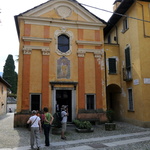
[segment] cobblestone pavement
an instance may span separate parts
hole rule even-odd
[[[94,132],[88,133],[76,133],[75,128],[72,124],[67,127],[67,134],[66,132],[67,140],[65,141],[60,139],[60,135],[56,135],[50,134],[51,143],[51,147],[44,147],[44,136],[42,131],[41,136],[41,150],[78,150],[80,149],[85,150],[150,150],[150,128],[143,128],[131,125],[126,123],[120,122],[116,122],[117,125],[116,130],[112,131],[105,131],[104,125],[95,125],[94,128]],[[30,150],[29,140],[30,138],[30,132],[25,128],[13,128],[13,120],[14,114],[12,113],[7,113],[9,114],[1,115],[0,118],[0,150]]]

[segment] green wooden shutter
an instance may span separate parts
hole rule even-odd
[[[110,58],[108,59],[109,65],[109,73],[112,74],[116,73],[116,59],[114,58]]]
[[[130,54],[130,51],[129,47],[125,49],[125,53],[126,67],[127,69],[131,68]]]

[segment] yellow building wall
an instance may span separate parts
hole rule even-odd
[[[115,44],[105,44],[104,48],[105,52],[105,57],[106,57],[105,59],[106,63],[105,61],[106,67],[107,82],[107,86],[111,84],[115,84],[119,86],[119,87],[121,86],[120,82],[121,78],[121,74],[120,71],[121,73],[120,66],[120,58],[119,45]],[[117,73],[112,75],[109,74],[108,58],[116,58],[116,63]]]
[[[116,26],[117,28],[118,40],[119,48],[120,68],[121,73],[122,72],[122,68],[126,67],[125,66],[125,48],[130,46],[131,68],[132,76],[133,80],[128,82],[124,81],[123,82],[122,73],[121,74],[120,83],[121,89],[122,87],[122,92],[119,97],[120,100],[118,101],[120,106],[120,114],[122,119],[142,126],[146,126],[150,124],[150,118],[149,120],[150,113],[149,109],[150,105],[150,96],[149,98],[150,84],[148,83],[144,84],[144,80],[146,77],[149,81],[150,75],[150,71],[148,67],[149,65],[150,67],[149,54],[149,49],[150,45],[149,38],[150,40],[149,34],[150,36],[150,24],[145,22],[134,19],[128,18],[128,24],[129,28],[124,32],[122,32],[123,26],[123,18],[124,20],[123,16],[105,38],[105,42],[109,41],[108,40],[108,35],[112,36],[111,37],[111,41],[113,44],[117,44],[117,42],[113,40],[115,35],[116,35]],[[134,3],[126,13],[125,15],[146,20],[150,20],[150,14],[149,3],[147,2],[137,1],[139,2]],[[132,88],[133,93],[134,111],[128,111],[129,104],[128,103],[128,88]],[[114,78],[112,77],[108,77],[110,83],[113,82]],[[113,51],[113,47],[110,43],[108,49],[109,48]],[[105,43],[105,52],[107,47]],[[109,54],[111,55],[111,53],[109,50]],[[117,56],[117,53],[113,55]],[[144,19],[143,17],[144,14]]]
[[[42,73],[41,75],[42,71],[42,58],[41,51],[39,50],[33,50],[31,55],[31,59],[30,72],[30,93],[41,93],[42,89],[41,82],[42,84]]]
[[[90,94],[92,94],[96,92],[95,89],[95,72],[94,74],[95,70],[95,66],[94,59],[95,59],[93,54],[89,53],[87,53],[85,57],[85,93]]]

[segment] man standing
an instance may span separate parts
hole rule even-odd
[[[69,114],[68,113],[68,106],[62,106],[61,116],[62,118],[62,122],[61,120],[62,125],[61,138],[61,139],[66,140],[65,133],[67,125],[67,118]]]
[[[48,112],[48,108],[46,107],[43,109],[44,113],[44,117],[45,115],[44,120],[44,128],[45,142],[45,146],[50,146],[49,138],[49,134],[51,126],[52,123],[54,119],[52,115]]]
[[[40,137],[41,125],[40,116],[39,118],[36,114],[36,112],[34,109],[32,112],[32,115],[27,122],[28,124],[31,123],[31,127],[30,140],[31,149],[34,149],[34,143],[36,143],[37,149],[38,150],[39,150],[40,146]]]

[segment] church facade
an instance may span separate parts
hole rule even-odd
[[[88,118],[97,119],[103,119],[103,113],[106,109],[105,73],[104,52],[104,40],[103,31],[106,24],[103,20],[95,16],[77,2],[73,0],[51,0],[14,17],[15,18],[17,30],[20,42],[19,57],[18,87],[17,102],[17,113],[27,113],[33,110],[41,110],[47,106],[52,114],[60,110],[62,105],[68,105],[69,109],[69,121],[72,121],[76,118],[84,119]]]

